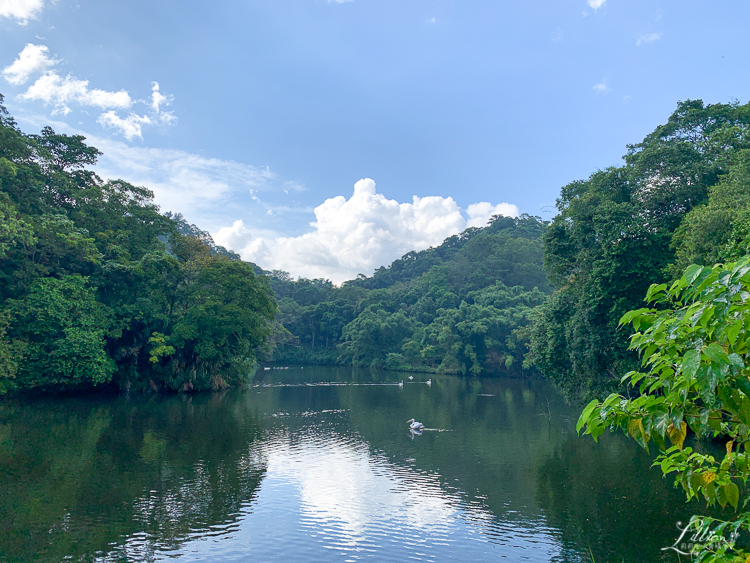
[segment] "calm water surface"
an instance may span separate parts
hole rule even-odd
[[[554,389],[536,381],[439,377],[416,374],[412,383],[407,374],[332,368],[292,368],[258,372],[252,388],[212,395],[136,398],[40,400],[0,404],[0,561],[254,561],[506,561],[611,562],[678,561],[676,554],[660,550],[677,539],[676,524],[701,507],[690,504],[650,467],[649,456],[620,436],[605,436],[598,446],[573,431],[579,408],[566,406]],[[406,420],[414,417],[429,428],[420,435],[410,434]]]

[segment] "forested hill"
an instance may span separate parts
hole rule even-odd
[[[81,136],[59,135],[46,126],[39,135],[24,134],[0,104],[0,395],[10,390],[80,392],[97,386],[128,390],[184,390],[217,389],[249,381],[258,348],[264,344],[274,322],[276,307],[266,276],[257,276],[252,265],[233,259],[232,253],[214,245],[180,218],[161,216],[150,191],[119,180],[104,181],[88,169],[101,153]]]
[[[486,228],[469,228],[459,234],[449,237],[439,246],[420,251],[412,251],[395,261],[390,266],[378,268],[370,278],[360,274],[357,279],[345,283],[368,289],[378,289],[387,288],[399,283],[407,283],[427,272],[434,266],[451,262],[451,269],[473,270],[479,268],[485,271],[475,273],[481,281],[492,275],[486,268],[492,269],[506,285],[522,285],[528,288],[535,286],[542,288],[549,288],[540,263],[529,261],[529,257],[525,255],[530,245],[536,248],[539,240],[544,230],[544,223],[524,217],[522,221],[506,217],[494,216]],[[502,250],[496,254],[497,248],[492,248],[486,257],[491,260],[492,264],[477,264],[474,260],[492,239],[496,243],[502,241]],[[468,243],[469,247],[465,252],[461,252]],[[499,233],[501,237],[490,237]]]
[[[279,320],[293,337],[280,338],[272,356],[277,361],[336,363],[386,368],[455,373],[519,373],[522,369],[526,338],[533,308],[542,303],[551,290],[543,270],[542,236],[546,225],[538,218],[525,215],[519,218],[494,216],[487,227],[470,229],[447,239],[442,245],[419,252],[409,253],[386,268],[380,268],[370,277],[361,276],[338,287],[325,280],[293,280],[282,272],[272,273],[272,285],[280,306]]]

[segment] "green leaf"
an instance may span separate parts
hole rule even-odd
[[[739,497],[739,489],[737,485],[731,482],[722,487],[725,495],[728,501],[735,509],[738,507]]]
[[[693,378],[700,367],[701,361],[700,353],[695,350],[688,350],[683,357],[681,369],[683,374],[689,378]]]
[[[725,331],[725,333],[731,345],[733,346],[741,329],[743,324],[741,321],[737,321],[729,326]]]
[[[693,492],[697,494],[702,486],[702,478],[700,472],[694,472],[690,475],[689,480],[690,487]]]
[[[713,343],[703,349],[703,353],[713,362],[722,363],[720,364],[730,365],[731,363],[727,354],[725,350],[718,344]]]
[[[576,428],[577,433],[580,433],[581,428],[587,423],[590,416],[592,412],[599,404],[598,400],[594,399],[585,407],[577,423]]]
[[[692,284],[693,282],[700,274],[704,269],[704,267],[697,265],[693,264],[687,268],[683,276],[688,285]]]
[[[726,495],[725,486],[721,486],[716,488],[716,497],[719,504],[723,509],[726,505],[728,500]]]
[[[628,423],[628,432],[642,447],[647,448],[647,444],[649,440],[649,437],[646,433],[643,424],[642,418],[631,419]]]
[[[741,374],[735,379],[737,386],[740,390],[744,394],[748,397],[750,397],[750,381],[745,375]]]
[[[665,292],[667,288],[667,284],[652,284],[647,291],[645,300],[648,302],[654,301],[654,295]]]
[[[687,425],[685,422],[681,422],[678,428],[672,424],[667,428],[667,434],[669,438],[673,445],[677,447],[679,450],[683,450],[683,444],[686,437],[687,431]]]

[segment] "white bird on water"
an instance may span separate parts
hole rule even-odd
[[[413,376],[412,377],[411,375],[407,377],[411,380],[413,380]]]
[[[422,430],[425,426],[421,423],[416,421],[413,418],[409,420],[408,419],[407,424],[410,424],[410,429],[413,430]]]
[[[404,382],[402,379],[401,382],[398,384],[400,388],[403,388]]]

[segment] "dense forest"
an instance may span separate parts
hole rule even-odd
[[[435,247],[408,254],[368,276],[361,275],[337,287],[326,279],[296,279],[281,271],[267,272],[214,243],[210,234],[187,222],[181,214],[160,213],[149,190],[120,180],[104,181],[88,169],[101,154],[80,136],[61,135],[46,127],[37,135],[23,134],[1,105],[0,126],[0,390],[71,390],[105,385],[117,389],[188,390],[215,389],[247,382],[258,358],[271,362],[351,365],[424,372],[498,375],[543,374],[571,397],[616,388],[622,375],[637,364],[635,353],[626,349],[630,332],[617,326],[624,312],[641,306],[648,284],[675,279],[691,263],[714,265],[746,254],[750,240],[750,105],[686,102],[640,143],[628,146],[623,165],[607,168],[562,188],[552,222],[526,215],[516,218],[494,216],[484,228],[470,228]]]
[[[485,228],[471,228],[446,240],[439,246],[419,252],[410,252],[386,268],[380,268],[370,277],[360,276],[337,287],[325,280],[292,280],[283,272],[271,272],[271,283],[279,303],[279,322],[295,337],[281,342],[273,349],[273,359],[280,361],[314,363],[341,363],[354,366],[463,374],[494,373],[519,373],[522,369],[533,309],[545,301],[551,290],[543,270],[542,238],[546,224],[535,217],[512,218],[495,216]]]
[[[75,391],[101,385],[124,390],[185,390],[218,389],[247,381],[256,362],[256,352],[272,329],[277,308],[266,277],[256,275],[253,266],[234,259],[228,251],[209,245],[179,216],[160,215],[150,191],[120,180],[104,181],[85,167],[95,164],[100,151],[85,144],[82,136],[59,135],[47,126],[37,135],[22,134],[4,107],[0,106],[0,391]]]
[[[675,112],[641,142],[628,146],[623,165],[598,171],[585,180],[565,185],[557,202],[558,213],[544,235],[544,265],[555,292],[539,310],[531,332],[531,345],[528,360],[570,394],[580,395],[593,390],[605,391],[616,387],[624,374],[638,365],[636,354],[627,351],[631,332],[617,325],[625,312],[644,306],[644,297],[651,283],[664,283],[680,277],[688,264],[712,265],[747,255],[750,242],[750,104],[725,104],[705,105],[700,101],[680,102]]]

